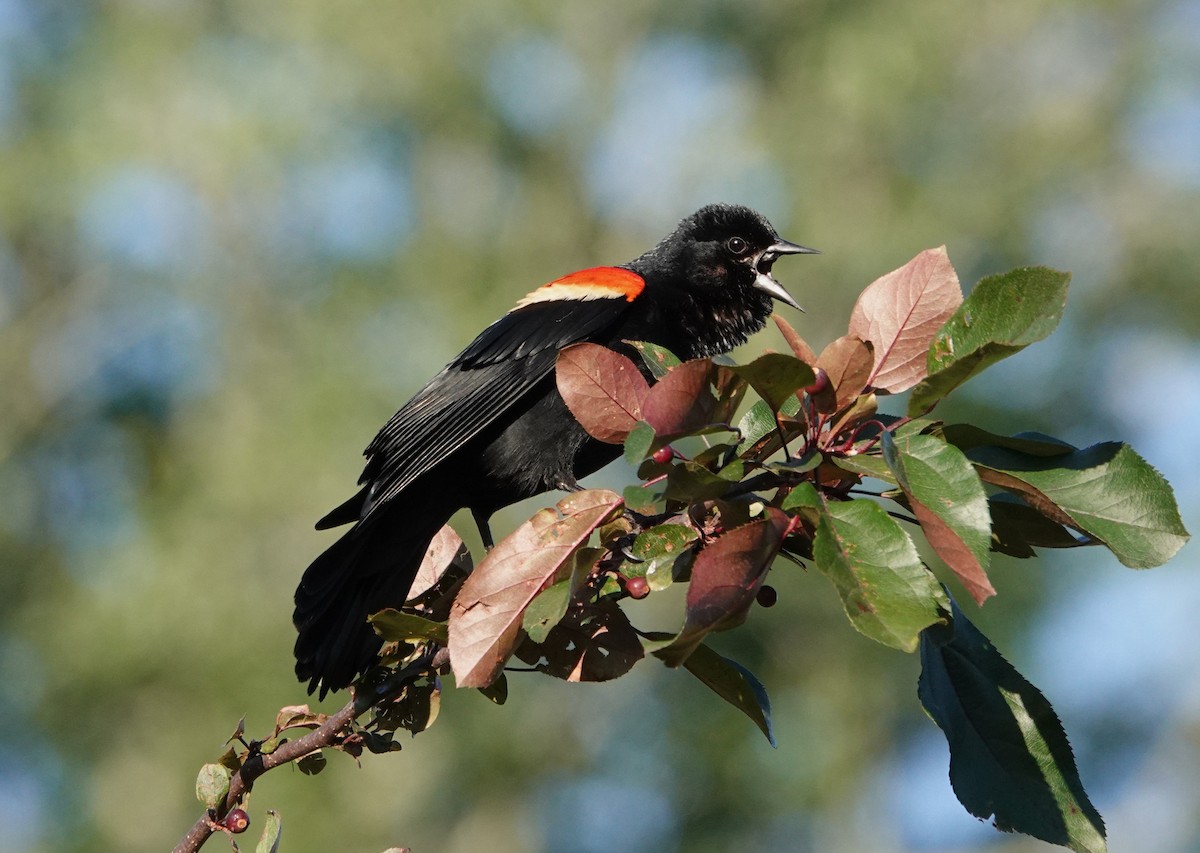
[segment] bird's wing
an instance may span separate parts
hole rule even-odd
[[[599,268],[580,272],[543,286],[520,301],[514,309],[486,329],[457,357],[412,397],[386,424],[365,451],[369,461],[359,482],[368,483],[358,517],[364,520],[380,506],[446,458],[512,408],[553,372],[558,350],[574,342],[604,339],[614,329],[645,284],[639,275],[623,268]]]

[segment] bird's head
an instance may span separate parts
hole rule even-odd
[[[674,232],[638,261],[655,271],[672,270],[682,274],[688,290],[701,299],[711,298],[721,302],[731,299],[752,302],[770,314],[772,299],[801,310],[800,306],[772,275],[773,264],[783,255],[813,253],[817,252],[783,239],[764,216],[745,206],[714,204],[702,208],[682,221]]]

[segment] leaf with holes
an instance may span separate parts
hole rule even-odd
[[[607,521],[623,502],[620,496],[608,490],[586,490],[572,494],[557,503],[556,509],[542,509],[493,548],[468,579],[455,600],[449,622],[449,649],[452,667],[459,687],[484,687],[495,679],[520,641],[523,611],[548,581],[564,566],[570,566],[576,551],[586,543],[595,529]]]
[[[929,410],[942,398],[963,383],[989,366],[1048,336],[1057,327],[1064,309],[1070,275],[1043,267],[1029,267],[982,279],[934,337],[926,358],[927,375],[913,390],[908,409],[910,414],[917,415]]]

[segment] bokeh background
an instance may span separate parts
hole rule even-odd
[[[350,492],[368,439],[402,400],[520,295],[567,270],[633,258],[702,202],[732,200],[761,208],[785,235],[825,253],[781,262],[778,275],[809,311],[789,317],[817,348],[841,333],[858,290],[924,248],[945,243],[965,285],[1020,264],[1046,264],[1075,272],[1065,323],[1055,335],[969,385],[938,413],[1006,430],[1039,429],[1082,444],[1124,437],[1168,476],[1195,531],[1200,499],[1195,433],[1200,412],[1200,4],[1197,0],[1025,0],[973,3],[800,0],[430,3],[221,0],[0,0],[0,847],[8,853],[169,849],[197,816],[193,777],[245,713],[250,734],[268,732],[276,708],[305,699],[291,675],[290,595],[303,567],[332,538],[311,523]],[[1048,846],[999,834],[959,808],[948,787],[946,746],[915,700],[916,661],[855,634],[826,582],[783,564],[773,577],[782,601],[715,645],[757,671],[773,695],[779,749],[687,675],[647,662],[613,685],[579,686],[519,675],[502,709],[471,693],[448,692],[438,724],[395,755],[355,762],[338,754],[315,780],[283,768],[260,780],[250,804],[255,834],[267,807],[282,812],[285,851],[375,851],[401,843],[422,851],[1029,851]],[[1193,545],[1162,570],[1132,572],[1098,549],[993,564],[998,597],[969,614],[1059,709],[1115,850],[1200,851],[1200,556]],[[593,482],[620,485],[631,473],[617,464]],[[495,519],[500,532],[529,514],[528,504]],[[745,352],[784,345],[769,328]]]

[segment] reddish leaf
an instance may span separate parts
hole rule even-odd
[[[581,343],[564,348],[557,356],[556,375],[557,387],[572,414],[592,437],[607,443],[620,444],[642,416],[643,401],[649,389],[648,384],[631,359],[597,344]]]
[[[464,558],[469,559],[464,543],[453,528],[446,524],[438,532],[430,543],[405,601],[411,601],[419,597],[433,587],[452,564]]]
[[[741,623],[763,582],[790,524],[788,517],[777,509],[768,508],[766,518],[730,530],[712,541],[698,554],[692,566],[690,583],[686,599],[686,617],[683,629],[667,646],[654,652],[669,666],[680,666],[710,631],[729,629]]]
[[[797,358],[811,366],[815,366],[817,357],[812,349],[786,320],[778,314],[773,314],[772,318]]]
[[[874,368],[866,384],[894,393],[909,389],[927,376],[927,354],[936,333],[954,313],[963,300],[960,284],[943,246],[922,252],[904,266],[879,278],[860,294],[851,315],[849,332],[874,345]]]
[[[976,603],[980,605],[996,593],[981,562],[959,535],[941,518],[921,503],[910,496],[909,501],[911,509],[921,525],[924,534],[930,545],[960,580]]]
[[[816,361],[816,367],[824,369],[835,392],[835,412],[859,397],[868,383],[875,363],[871,345],[853,335],[845,335],[827,345]]]
[[[454,602],[449,621],[451,664],[459,687],[484,687],[495,679],[520,640],[523,611],[548,581],[564,566],[569,568],[574,554],[586,542],[597,527],[606,522],[621,502],[620,496],[610,491],[598,489],[575,492],[557,503],[557,509],[543,509],[498,544],[469,577]]]
[[[641,641],[621,608],[609,598],[572,609],[550,630],[543,643],[523,642],[516,651],[518,658],[546,674],[572,682],[595,682],[611,680],[628,672],[644,655]]]
[[[671,368],[665,376],[650,388],[642,404],[642,418],[652,429],[658,439],[665,440],[682,435],[696,433],[709,426],[730,423],[747,389],[747,383],[731,369],[715,364],[708,359],[696,359]]]

